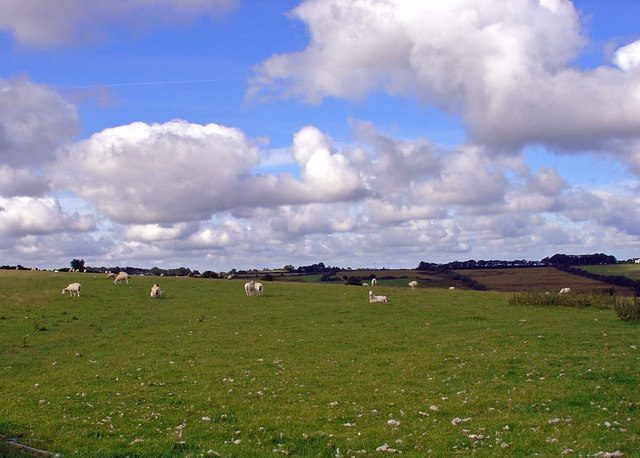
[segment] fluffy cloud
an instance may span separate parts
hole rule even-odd
[[[10,197],[19,196],[38,196],[48,191],[50,187],[46,179],[33,173],[28,169],[24,168],[14,169],[0,163],[0,196]]]
[[[293,10],[291,15],[308,25],[310,44],[302,51],[273,56],[257,67],[248,93],[255,97],[294,97],[317,103],[324,97],[360,98],[375,90],[417,97],[448,111],[461,114],[474,141],[506,148],[516,148],[528,143],[542,143],[563,149],[602,148],[611,140],[640,136],[640,73],[631,71],[637,58],[636,43],[623,48],[615,55],[619,68],[605,66],[584,71],[571,66],[586,41],[580,30],[579,16],[569,0],[512,0],[507,5],[501,0],[484,1],[460,0],[445,2],[406,2],[399,0],[363,0],[355,2],[346,0],[308,0]]]
[[[76,108],[47,86],[31,82],[25,78],[0,79],[0,164],[12,167],[21,167],[37,165],[53,159],[56,148],[76,133],[78,126],[78,118]]]
[[[633,42],[618,49],[614,54],[613,61],[617,66],[623,70],[630,70],[638,68],[640,65],[640,40]]]
[[[58,181],[95,205],[99,211],[116,222],[133,223],[165,223],[208,219],[214,211],[232,207],[237,196],[241,196],[243,174],[259,160],[257,149],[251,145],[240,131],[214,124],[194,125],[180,120],[161,124],[135,123],[105,130],[94,135],[89,139],[70,146],[61,155],[53,171]]]
[[[71,145],[62,152],[52,171],[57,183],[73,191],[93,204],[104,215],[117,222],[127,224],[149,224],[207,220],[213,214],[242,207],[271,206],[294,203],[325,202],[353,199],[365,193],[360,178],[346,157],[332,150],[329,139],[313,128],[302,129],[294,138],[293,154],[300,164],[302,180],[290,175],[253,175],[249,171],[260,163],[259,151],[239,130],[214,124],[202,125],[188,123],[184,121],[173,121],[162,124],[135,123],[106,130],[93,135],[90,139]]]
[[[146,242],[154,242],[166,240],[172,240],[184,238],[194,232],[198,229],[197,225],[185,223],[172,224],[174,225],[144,224],[138,224],[125,227],[122,231],[122,237],[126,240]]]
[[[293,155],[300,167],[302,176],[310,191],[322,196],[327,200],[336,200],[361,186],[359,174],[351,165],[347,157],[332,150],[331,140],[317,128],[309,126],[302,129],[295,134],[293,144]]]
[[[61,0],[54,2],[47,0],[4,0],[0,5],[0,29],[12,33],[15,37],[16,41],[24,45],[43,48],[102,38],[106,33],[106,26],[115,22],[120,22],[136,28],[149,27],[158,23],[176,22],[183,21],[202,14],[217,15],[230,8],[236,2],[232,0],[94,0],[90,1],[78,0]]]
[[[48,197],[42,198],[17,197],[8,199],[0,197],[0,234],[4,237],[14,237],[29,234],[48,234],[69,231],[87,231],[95,228],[95,218],[88,216],[68,215],[63,212],[58,202],[53,198]]]

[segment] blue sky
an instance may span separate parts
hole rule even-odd
[[[0,114],[0,231],[3,262],[57,268],[80,256],[91,265],[186,266],[216,270],[323,262],[329,265],[414,267],[421,261],[442,262],[465,259],[536,259],[557,253],[607,252],[623,259],[640,256],[640,219],[637,175],[640,171],[640,3],[633,1],[527,0],[441,3],[317,1],[165,0],[142,2],[64,0],[56,10],[46,0],[9,0],[0,5]]]

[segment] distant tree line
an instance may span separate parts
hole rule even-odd
[[[601,253],[596,253],[594,254],[576,255],[556,254],[550,257],[543,258],[541,261],[542,264],[554,266],[567,266],[590,265],[597,265],[616,264],[617,260],[614,256]]]
[[[543,265],[540,261],[518,260],[504,261],[506,260],[477,260],[479,261],[473,260],[461,261],[455,261],[444,264],[428,263],[423,261],[419,263],[417,270],[431,270],[435,268],[443,268],[452,270],[465,269],[476,269],[499,268],[532,267],[537,267]]]
[[[449,269],[449,270],[472,269],[503,268],[520,268],[547,266],[567,266],[590,265],[617,264],[618,260],[613,256],[602,253],[597,253],[593,254],[577,255],[558,254],[548,257],[546,257],[539,261],[525,260],[479,260],[455,261],[443,264],[430,263],[422,261],[418,265],[417,270]]]

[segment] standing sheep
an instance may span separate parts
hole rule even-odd
[[[151,289],[151,293],[150,294],[151,298],[158,299],[162,298],[161,297],[162,292],[158,284],[154,284]]]
[[[253,281],[245,283],[244,287],[246,295],[249,296],[254,294],[255,292],[255,281],[251,280]]]
[[[418,284],[416,280],[414,280],[410,282],[409,281],[408,285],[411,289],[415,289],[418,285]]]
[[[254,285],[255,291],[257,295],[262,295],[263,291],[263,284],[258,282],[257,281]]]
[[[74,294],[78,297],[80,296],[80,291],[81,285],[80,283],[71,283],[66,287],[62,289],[62,293],[63,295],[67,292],[69,292],[71,298],[72,296],[73,298]]]
[[[376,278],[372,278],[371,281],[371,286],[376,286],[377,284],[377,280]]]
[[[125,272],[121,271],[116,277],[114,281],[114,284],[118,284],[125,280],[126,284],[129,284],[129,274],[128,274]]]

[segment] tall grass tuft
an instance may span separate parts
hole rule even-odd
[[[580,308],[589,307],[602,308],[604,309],[613,308],[616,301],[615,297],[608,295],[586,294],[578,294],[574,293],[566,294],[547,294],[539,292],[524,292],[515,294],[510,298],[508,304],[513,305],[540,306],[555,306]]]
[[[638,297],[620,297],[615,299],[614,305],[614,309],[618,317],[619,318],[626,321],[640,321],[640,301]]]

